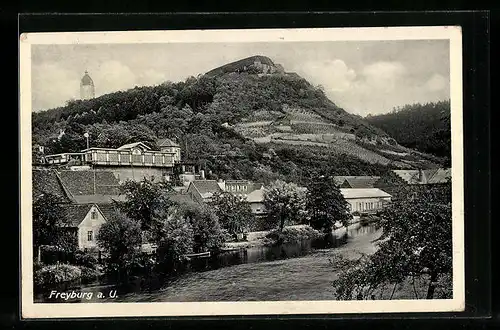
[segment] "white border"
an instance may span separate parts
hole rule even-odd
[[[461,28],[457,26],[436,26],[430,27],[333,28],[323,29],[278,29],[154,31],[101,32],[67,33],[34,33],[22,34],[20,38],[20,96],[21,112],[20,116],[21,168],[21,208],[22,304],[21,309],[23,318],[110,317],[141,316],[187,316],[301,314],[364,313],[410,312],[432,312],[463,311],[465,307],[464,260],[463,145],[462,98],[462,45]],[[450,78],[452,145],[452,155],[453,275],[453,299],[432,300],[326,301],[194,302],[107,303],[55,304],[43,303],[33,304],[32,252],[31,133],[31,44],[147,43],[274,42],[322,41],[375,40],[428,40],[442,39],[450,41]]]

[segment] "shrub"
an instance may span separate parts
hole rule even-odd
[[[96,266],[98,262],[97,258],[93,254],[89,252],[77,251],[74,256],[74,264],[77,265],[94,269]]]
[[[90,282],[96,280],[101,276],[103,275],[103,272],[97,269],[89,267],[82,266],[80,267],[81,275],[81,280],[85,282]]]
[[[57,264],[55,265],[51,265],[45,266],[38,270],[34,272],[34,281],[35,285],[39,286],[43,286],[52,285],[75,280],[80,279],[82,275],[82,272],[78,266],[76,266],[65,264]]]
[[[308,226],[303,227],[295,228],[286,227],[281,231],[278,229],[272,231],[266,235],[266,238],[273,240],[274,242],[285,243],[295,242],[303,240],[311,239],[320,238],[324,237],[324,233],[323,233]]]

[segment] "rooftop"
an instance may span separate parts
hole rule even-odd
[[[335,176],[334,179],[335,180],[337,184],[346,186],[346,188],[373,188],[375,183],[381,178],[378,176]]]
[[[364,198],[384,198],[391,197],[391,195],[380,189],[376,188],[341,188],[340,190],[345,199]]]
[[[161,148],[162,147],[179,147],[179,144],[176,143],[170,139],[166,138],[164,138],[157,141],[157,146]]]

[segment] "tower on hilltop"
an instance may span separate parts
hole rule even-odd
[[[85,73],[81,80],[80,85],[80,98],[84,100],[94,98],[95,96],[95,89],[93,81],[91,77],[89,76],[88,71],[85,71]]]

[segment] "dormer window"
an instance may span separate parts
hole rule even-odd
[[[132,154],[135,155],[139,155],[141,154],[141,150],[137,148],[133,148],[135,149],[132,149]]]

